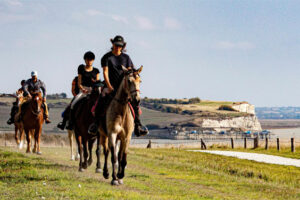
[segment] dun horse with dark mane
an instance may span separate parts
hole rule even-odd
[[[42,126],[44,121],[44,111],[42,108],[42,100],[43,100],[41,92],[33,92],[35,93],[31,93],[32,98],[23,104],[22,111],[22,120],[27,142],[27,151],[25,152],[30,153],[31,151],[31,136],[34,136],[34,140],[35,140],[33,152],[39,154],[41,154],[40,147],[40,139],[42,130]]]
[[[90,111],[94,102],[98,95],[93,96],[96,90],[90,95],[89,100],[87,98],[86,103],[81,104],[75,113],[76,122],[75,125],[75,133],[78,145],[80,156],[79,171],[83,171],[83,168],[85,168],[92,163],[91,157],[92,145],[97,137],[97,148],[96,152],[97,156],[96,172],[100,172],[100,145],[102,145],[105,158],[104,161],[103,175],[106,180],[109,176],[107,164],[109,149],[111,153],[112,171],[112,179],[111,184],[116,185],[123,184],[123,179],[125,175],[125,168],[127,164],[127,155],[132,133],[134,129],[134,119],[128,102],[140,102],[140,88],[139,86],[141,81],[139,75],[142,71],[142,67],[135,71],[129,70],[123,67],[124,77],[113,99],[107,109],[105,116],[105,121],[98,123],[100,124],[97,136],[94,136],[88,133],[88,127],[92,120],[92,115]],[[120,147],[117,149],[117,143],[120,142]],[[87,149],[87,148],[89,147],[90,156]],[[118,173],[116,171],[118,166]]]

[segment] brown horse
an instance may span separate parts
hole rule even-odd
[[[108,146],[111,152],[112,172],[112,179],[111,184],[116,185],[123,184],[123,179],[125,175],[125,168],[127,164],[127,155],[132,133],[134,129],[134,119],[129,106],[129,101],[136,102],[140,102],[140,82],[141,82],[139,74],[141,73],[143,66],[136,71],[129,71],[123,67],[124,77],[112,101],[107,109],[106,116],[106,122],[105,120],[106,129],[104,128],[102,123],[100,123],[99,130],[101,137],[101,143],[107,155],[105,153],[105,161],[103,170],[103,174],[106,179],[109,173],[108,174],[107,164]],[[120,143],[119,151],[117,144],[119,141]],[[116,169],[118,165],[118,172],[116,175]],[[99,146],[100,144],[98,141],[97,143]]]
[[[85,169],[92,164],[92,150],[93,144],[98,137],[100,137],[100,135],[92,135],[88,133],[88,130],[89,126],[93,121],[93,116],[91,112],[92,108],[97,100],[100,94],[100,87],[98,87],[96,83],[93,87],[91,94],[86,97],[79,102],[77,104],[74,108],[75,112],[75,120],[74,127],[75,137],[77,142],[79,155],[80,155],[79,170],[81,173]],[[96,172],[99,173],[101,172],[100,163],[100,148],[96,150],[97,157],[97,161]],[[89,148],[89,153],[88,151]]]
[[[15,139],[17,144],[20,150],[21,149],[23,148],[24,138],[24,133],[23,124],[22,122],[18,122],[19,116],[18,112],[17,115],[16,113],[14,117],[15,133]],[[21,103],[22,102],[24,97],[23,98],[23,93],[21,92],[17,92],[17,100],[16,102],[19,107]],[[20,135],[18,137],[18,131]]]
[[[30,94],[33,97],[22,105],[22,120],[26,136],[27,144],[27,153],[31,153],[31,136],[30,132],[31,132],[35,133],[33,135],[35,140],[33,152],[38,154],[40,155],[41,154],[40,149],[40,140],[42,129],[43,121],[44,123],[42,104],[42,96],[41,92],[35,92]]]

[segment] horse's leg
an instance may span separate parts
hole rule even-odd
[[[108,163],[109,148],[108,147],[108,138],[104,136],[101,136],[101,141],[103,148],[103,152],[105,157],[103,171],[103,175],[105,179],[108,179],[109,178]]]
[[[38,129],[36,128],[32,131],[34,131],[34,138],[33,136],[34,142],[34,146],[33,153],[36,153],[37,152],[37,148],[38,134]]]
[[[100,153],[101,147],[101,143],[100,138],[101,140],[100,133],[97,137],[97,145],[96,154],[97,158],[96,169],[96,173],[101,173],[101,164],[100,159],[101,151]]]
[[[88,166],[90,166],[91,165],[93,161],[92,156],[92,151],[93,145],[95,141],[95,139],[92,139],[88,141],[89,154],[88,158],[89,156],[88,161]]]
[[[18,136],[18,127],[16,123],[15,126],[15,139],[18,146],[20,143]]]
[[[20,140],[19,149],[22,149],[23,148],[24,140],[24,129],[22,124],[20,124],[19,127],[20,136]]]
[[[35,132],[36,136],[37,150],[37,154],[40,155],[42,154],[40,150],[40,142],[42,130],[42,126],[40,126],[37,130],[36,134]]]
[[[79,161],[79,171],[82,172],[85,170],[82,168],[83,154],[82,141],[82,137],[80,136],[76,136],[76,141],[77,141],[79,156],[80,154]]]
[[[31,138],[30,131],[27,129],[25,129],[26,138],[27,142],[27,148],[26,153],[31,153]]]
[[[74,160],[75,158],[75,157],[73,153],[73,134],[70,129],[69,131],[68,129],[68,136],[70,144],[71,154],[71,160]]]
[[[83,148],[84,162],[82,163],[82,167],[85,169],[87,169],[88,165],[87,163],[88,153],[87,146],[88,146],[87,142],[88,144],[87,140],[84,139],[82,142]]]
[[[75,160],[78,161],[80,157],[79,152],[77,147],[76,150]],[[75,133],[73,130],[72,134],[73,132],[73,138],[75,138]]]
[[[114,185],[119,185],[118,181],[117,180],[116,172],[117,164],[117,158],[116,145],[116,141],[117,135],[116,133],[112,133],[109,138],[109,146],[111,151],[111,155],[112,171],[112,179],[111,184]]]
[[[119,156],[119,170],[117,176],[119,180],[118,179],[119,184],[123,184],[123,180],[122,179],[124,178],[125,174],[125,168],[127,164],[127,150],[126,152],[127,147],[126,144],[127,146],[127,141],[124,141],[126,140],[122,138],[121,141],[119,153],[118,158]]]

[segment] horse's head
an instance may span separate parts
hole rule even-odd
[[[19,91],[17,93],[17,98],[16,96],[17,100],[17,104],[20,105],[20,104],[23,100],[24,96],[23,97],[23,92]]]
[[[39,114],[41,111],[42,102],[43,100],[41,92],[31,92],[32,100],[31,99],[32,103],[32,110],[34,114]]]
[[[124,86],[126,89],[126,91],[130,99],[133,101],[139,102],[140,100],[140,82],[141,84],[140,74],[143,68],[143,66],[136,70],[133,70],[129,69],[129,70],[122,66],[123,67],[124,75]]]

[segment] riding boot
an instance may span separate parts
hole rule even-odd
[[[18,111],[18,105],[17,107],[16,103],[14,103],[10,113],[10,117],[8,121],[7,120],[7,124],[11,125],[12,124],[14,123],[14,119],[15,115]]]
[[[58,124],[57,127],[62,130],[64,130],[64,129],[69,118],[68,115],[69,117],[70,107],[71,106],[68,106],[63,113],[63,121]]]
[[[73,118],[74,113],[72,112],[74,112],[72,108],[71,108],[69,113],[69,117],[67,121],[67,124],[66,129],[69,130],[73,130],[73,125],[74,127],[73,123],[74,117]]]
[[[139,102],[135,102],[134,104],[133,102],[133,106],[132,104],[134,110],[135,116],[134,122],[135,124],[134,132],[137,137],[142,136],[144,136],[148,134],[149,132],[147,128],[148,127],[146,127],[141,124],[140,117],[139,106]]]

